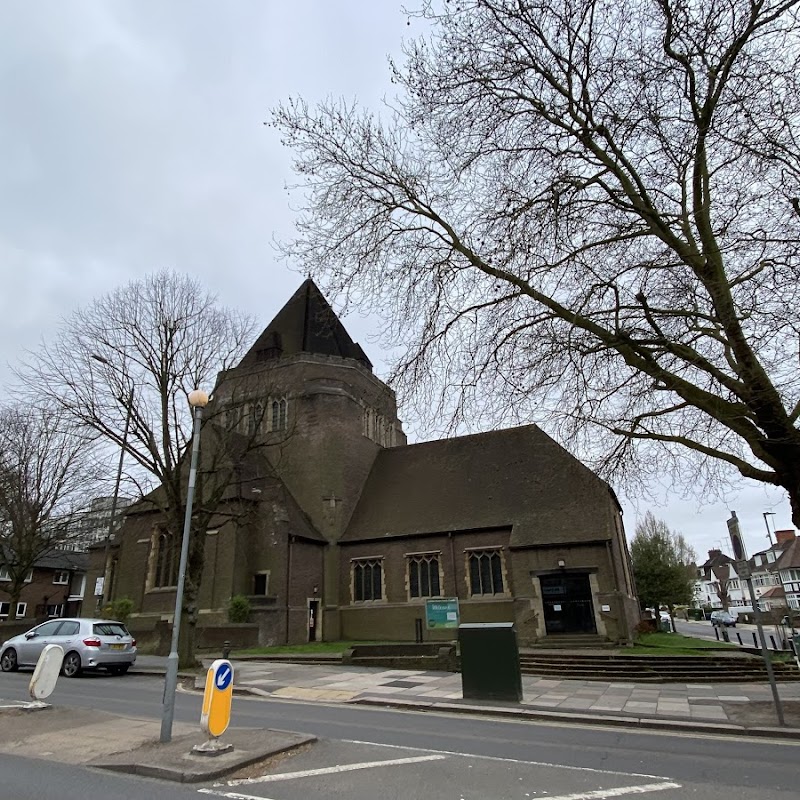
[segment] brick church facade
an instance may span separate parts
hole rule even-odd
[[[514,621],[521,644],[574,635],[628,642],[639,615],[619,503],[610,487],[534,425],[408,445],[391,389],[373,374],[370,360],[349,335],[313,282],[306,279],[236,367],[221,376],[211,404],[230,426],[258,441],[226,493],[226,510],[206,531],[204,569],[197,612],[198,628],[223,624],[231,595],[248,596],[260,644],[325,640],[413,640],[427,597],[458,598],[461,622]],[[174,568],[167,568],[158,514],[138,504],[131,507],[114,545],[113,597],[129,597],[135,602],[131,628],[143,633],[169,621],[174,605]],[[432,630],[425,639],[453,638],[453,632]]]

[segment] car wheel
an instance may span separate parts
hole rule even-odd
[[[0,668],[4,672],[13,672],[18,670],[18,660],[16,651],[12,648],[7,648],[0,658]]]
[[[62,674],[68,678],[78,677],[81,672],[81,660],[79,654],[73,651],[66,655],[62,663]]]

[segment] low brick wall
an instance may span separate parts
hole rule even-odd
[[[371,666],[392,669],[410,669],[455,672],[459,672],[459,664],[455,644],[424,643],[424,644],[374,645],[358,645],[344,652],[342,658],[342,663],[346,665]]]
[[[13,637],[21,634],[27,631],[36,624],[32,619],[25,622],[9,622],[5,621],[0,623],[0,643],[1,643]]]
[[[198,626],[196,630],[196,649],[201,650],[208,650],[221,651],[224,643],[228,641],[232,650],[239,650],[257,647],[259,643],[259,630],[258,625],[247,623],[235,624],[231,623],[226,625],[210,626]]]
[[[226,641],[230,643],[230,648],[237,651],[259,646],[259,630],[257,625],[228,623],[224,625],[197,625],[195,629],[195,649],[199,652],[221,652]],[[149,625],[150,620],[130,620],[127,626],[136,640],[140,651],[144,653],[164,656],[169,654],[171,643],[172,627],[169,622],[161,620]]]

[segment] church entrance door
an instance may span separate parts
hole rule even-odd
[[[566,574],[540,576],[546,634],[571,633],[596,633],[596,629],[589,574]]]

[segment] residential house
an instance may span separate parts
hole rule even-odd
[[[0,622],[23,620],[32,624],[36,621],[50,617],[77,616],[85,611],[84,604],[86,597],[86,576],[89,559],[88,554],[54,550],[37,559],[27,576],[19,600],[12,609],[8,589],[10,578],[8,567],[0,564]],[[0,631],[0,639],[4,638]]]

